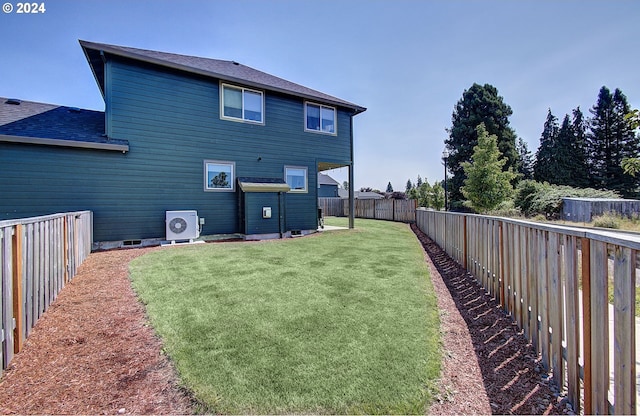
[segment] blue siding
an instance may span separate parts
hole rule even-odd
[[[339,108],[337,132],[335,136],[304,132],[303,99],[265,91],[265,125],[220,120],[219,111],[219,80],[132,62],[110,60],[106,65],[106,128],[111,138],[129,140],[130,151],[126,153],[29,145],[0,144],[0,219],[85,209],[94,210],[95,241],[122,240],[165,237],[165,210],[195,209],[206,221],[202,234],[243,232],[239,219],[238,189],[234,192],[204,191],[204,160],[235,161],[236,176],[284,178],[284,165],[307,166],[309,193],[285,195],[286,229],[316,229],[317,201],[317,163],[324,161],[348,162],[350,158],[350,114]],[[252,227],[260,227],[267,222],[257,222]]]
[[[279,216],[281,207],[279,201],[280,195],[274,192],[268,193],[261,193],[253,192],[245,194],[245,228],[242,233],[249,235],[252,234],[274,234],[280,232],[280,227]],[[266,219],[262,217],[262,211],[263,207],[271,207],[271,218]]]
[[[336,185],[331,185],[321,184],[318,190],[318,197],[339,197],[338,190],[338,186]]]

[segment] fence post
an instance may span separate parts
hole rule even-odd
[[[393,199],[392,208],[392,219],[395,223],[396,217],[396,199]]]
[[[582,290],[583,328],[583,348],[584,376],[583,380],[584,386],[584,414],[593,414],[592,391],[592,368],[591,345],[591,290],[590,277],[591,273],[590,248],[590,239],[583,237],[581,240],[582,262]]]

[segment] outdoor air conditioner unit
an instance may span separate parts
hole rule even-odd
[[[187,240],[191,241],[199,237],[200,233],[197,211],[193,210],[185,210],[183,211],[166,211],[166,240],[173,242],[180,240]]]

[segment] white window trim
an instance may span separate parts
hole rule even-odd
[[[204,192],[235,192],[235,184],[236,180],[235,167],[235,162],[230,161],[210,160],[204,160],[203,166],[204,172]],[[227,165],[231,167],[231,188],[212,188],[208,186],[208,165],[210,164]]]
[[[336,136],[338,131],[338,113],[336,107],[329,106],[315,102],[309,101],[304,101],[304,121],[303,119],[304,126],[304,131],[308,132],[327,135]],[[307,126],[307,109],[309,104],[321,107],[320,108],[320,130],[308,129]],[[333,110],[334,114],[334,132],[327,132],[322,130],[322,108]]]
[[[237,85],[225,83],[221,82],[219,90],[220,102],[220,118],[224,120],[261,125],[265,125],[265,95],[264,91],[248,88]],[[243,117],[240,118],[227,116],[224,115],[224,86],[236,89],[240,89],[242,92],[242,109]],[[255,93],[260,94],[262,100],[261,107],[261,121],[248,120],[244,118],[244,92],[247,91]]]
[[[284,168],[284,180],[288,185],[287,178],[287,170],[290,169],[297,169],[304,170],[305,174],[304,180],[305,180],[304,190],[294,189],[292,187],[289,193],[307,193],[309,192],[308,171],[308,167],[304,166],[285,165]]]

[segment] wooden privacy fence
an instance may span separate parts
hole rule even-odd
[[[417,200],[375,199],[355,199],[355,217],[359,218],[376,219],[404,222],[416,222],[416,216]],[[322,208],[324,215],[331,216],[348,216],[349,212],[349,202],[347,199],[333,198],[319,198],[319,207]]]
[[[48,308],[64,285],[76,275],[78,267],[90,253],[92,244],[92,213],[88,211],[77,212],[14,220],[0,221],[0,313],[1,335],[0,361],[2,365],[0,373],[7,367],[15,354],[21,350],[24,342],[39,318]]]
[[[640,239],[613,232],[602,232],[485,216],[421,210],[417,211],[417,225],[454,259],[469,271],[515,320],[541,356],[543,365],[552,372],[554,381],[561,389],[565,388],[576,413],[582,408],[584,414],[637,414],[635,289],[637,260],[640,247]],[[613,288],[613,304],[609,305],[609,287]]]

